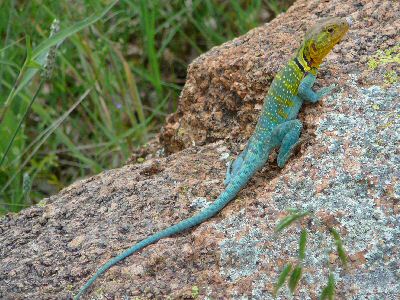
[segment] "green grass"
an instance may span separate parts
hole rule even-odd
[[[4,117],[0,124],[0,161],[6,150],[10,149],[0,167],[0,213],[16,212],[35,203],[79,178],[120,166],[128,159],[133,149],[145,143],[157,133],[166,115],[176,109],[179,94],[184,83],[188,63],[211,47],[229,40],[270,19],[288,7],[291,1],[194,0],[190,1],[178,0],[121,0],[103,16],[104,9],[111,1],[86,0],[82,1],[45,1],[39,0],[25,1],[3,0],[0,12],[0,114]],[[39,65],[43,64],[45,53],[60,40],[67,37],[58,49],[56,63],[52,78],[44,83],[42,89]],[[58,36],[49,39],[50,26],[55,17],[60,21],[61,30]],[[26,113],[30,104],[32,108]]]

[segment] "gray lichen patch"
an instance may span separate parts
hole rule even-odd
[[[241,237],[237,237],[236,234],[243,230],[247,229],[243,227],[248,227],[249,222],[246,218],[243,210],[238,214],[223,221],[220,223],[215,225],[215,228],[226,233],[228,237],[220,243],[221,255],[220,253],[221,275],[227,280],[233,282],[240,278],[254,274],[258,269],[258,265],[260,261],[260,256],[263,252],[259,245],[262,238],[262,231],[258,228],[247,228],[249,232]]]

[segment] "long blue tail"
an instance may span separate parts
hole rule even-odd
[[[245,172],[246,176],[237,176],[227,187],[215,201],[209,206],[197,214],[163,230],[152,235],[136,244],[119,255],[111,259],[98,269],[94,276],[89,279],[74,298],[74,300],[78,300],[93,283],[98,277],[111,267],[137,251],[138,251],[151,244],[163,238],[176,234],[201,223],[215,215],[230,202],[247,182],[252,174]]]

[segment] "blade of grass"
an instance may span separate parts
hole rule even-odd
[[[159,64],[158,60],[157,53],[155,46],[155,37],[156,39],[155,30],[155,12],[158,5],[158,1],[152,1],[151,4],[156,7],[152,7],[147,0],[140,0],[140,9],[142,33],[145,39],[145,47],[146,51],[149,61],[152,77],[152,83],[156,91],[159,98],[162,98],[162,94],[161,77]]]
[[[32,52],[32,58],[33,60],[39,57],[41,54],[46,52],[51,47],[61,42],[70,36],[78,32],[100,20],[119,0],[114,0],[102,10],[95,13],[81,21],[78,22],[71,26],[60,31],[51,38],[47,39],[39,44]]]
[[[46,59],[43,66],[38,64],[33,60],[31,60],[32,51],[30,45],[30,41],[31,40],[27,39],[27,67],[33,68],[42,69],[41,76],[41,80],[37,89],[27,107],[23,116],[20,120],[18,125],[6,149],[0,162],[0,168],[3,163],[22,125],[22,124],[26,119],[30,111],[32,106],[43,86],[46,80],[50,79],[54,68],[55,60],[56,56],[57,46],[54,46],[49,49],[46,55]],[[52,23],[51,28],[50,37],[57,33],[59,29],[59,22],[56,18]]]
[[[302,267],[298,265],[294,268],[294,269],[289,279],[288,286],[292,294],[294,293],[299,282],[301,278],[302,274]]]
[[[3,107],[1,108],[0,117],[0,126],[3,122],[3,120],[14,98],[17,93],[17,88],[20,82],[22,81],[26,71],[28,67],[29,58],[28,57],[29,53],[30,41],[29,36],[26,37],[27,45],[27,56],[25,60],[23,65],[20,70],[17,78],[11,90],[3,104]],[[37,69],[32,69],[30,70],[35,70],[36,73]]]
[[[283,218],[277,225],[275,229],[276,232],[279,232],[291,225],[294,222],[302,218],[310,213],[309,211],[304,211],[306,212],[294,213],[289,215]]]
[[[76,23],[72,25],[67,28],[61,30],[56,34],[52,37],[45,40],[38,45],[32,52],[32,60],[36,61],[40,64],[42,64],[45,58],[46,53],[49,48],[60,43],[72,35],[84,29],[98,21],[118,2],[118,0],[114,0],[102,10],[95,13],[81,21]],[[36,74],[37,70],[31,68],[25,75],[18,87],[15,93],[17,93],[27,85],[31,81],[32,77]]]
[[[3,61],[5,56],[7,47],[9,42],[10,32],[11,28],[12,20],[14,13],[15,0],[10,0],[10,5],[8,15],[7,25],[6,32],[4,40],[3,51],[0,51],[1,55],[0,56],[0,60]],[[3,68],[0,68],[0,82],[2,82],[3,78]],[[0,83],[0,95],[2,91],[2,86]]]
[[[125,74],[128,86],[129,93],[138,115],[139,121],[140,123],[144,123],[145,119],[145,116],[143,110],[143,105],[141,100],[139,94],[134,74],[132,73],[128,63],[127,62],[120,51],[114,47],[113,49],[119,58],[123,65],[123,67]]]
[[[74,105],[49,127],[43,137],[36,145],[24,161],[1,189],[0,194],[5,192],[8,187],[16,177],[28,163],[47,139],[61,124],[79,104],[84,100],[91,90],[92,89],[88,89],[74,104]],[[86,158],[78,153],[75,153],[79,159],[91,165],[92,165],[92,161]],[[75,145],[68,144],[74,149]]]
[[[280,275],[274,289],[274,292],[273,295],[275,299],[279,290],[283,285],[285,283],[286,279],[288,276],[292,268],[292,266],[290,263],[286,265],[285,266]]]
[[[18,46],[19,43],[23,40],[24,40],[24,37],[22,37],[10,43],[6,46],[0,49],[0,53],[6,52],[5,51],[9,48],[10,48],[14,46]]]
[[[334,300],[335,292],[335,284],[333,272],[329,274],[327,286],[323,289],[320,298],[320,300]]]
[[[307,231],[304,229],[302,229],[299,242],[299,259],[302,260],[305,258],[306,245],[307,239]]]
[[[27,108],[24,114],[20,120],[17,127],[14,132],[14,133],[9,142],[0,162],[0,168],[3,163],[4,162],[7,155],[12,146],[15,139],[24,121],[25,121],[28,114],[29,113],[33,103],[41,90],[43,86],[45,81],[42,79],[40,83]]]
[[[330,231],[333,237],[335,242],[338,255],[341,261],[345,268],[347,267],[347,256],[345,251],[339,234],[334,228],[330,228]]]

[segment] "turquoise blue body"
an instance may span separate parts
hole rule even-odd
[[[81,289],[74,299],[78,299],[91,285],[96,279],[108,269],[125,258],[151,244],[161,239],[178,233],[197,225],[214,216],[231,201],[257,171],[265,164],[272,149],[280,146],[277,162],[280,167],[284,166],[297,142],[303,125],[296,117],[304,100],[315,102],[332,89],[332,87],[323,89],[315,93],[311,88],[315,80],[316,69],[308,69],[311,73],[306,74],[304,70],[308,67],[303,65],[295,58],[289,61],[285,67],[278,73],[272,83],[264,102],[262,111],[254,133],[249,140],[245,149],[228,169],[225,181],[226,187],[219,197],[209,206],[197,214],[174,225],[152,235],[136,244],[101,266],[95,274]]]

